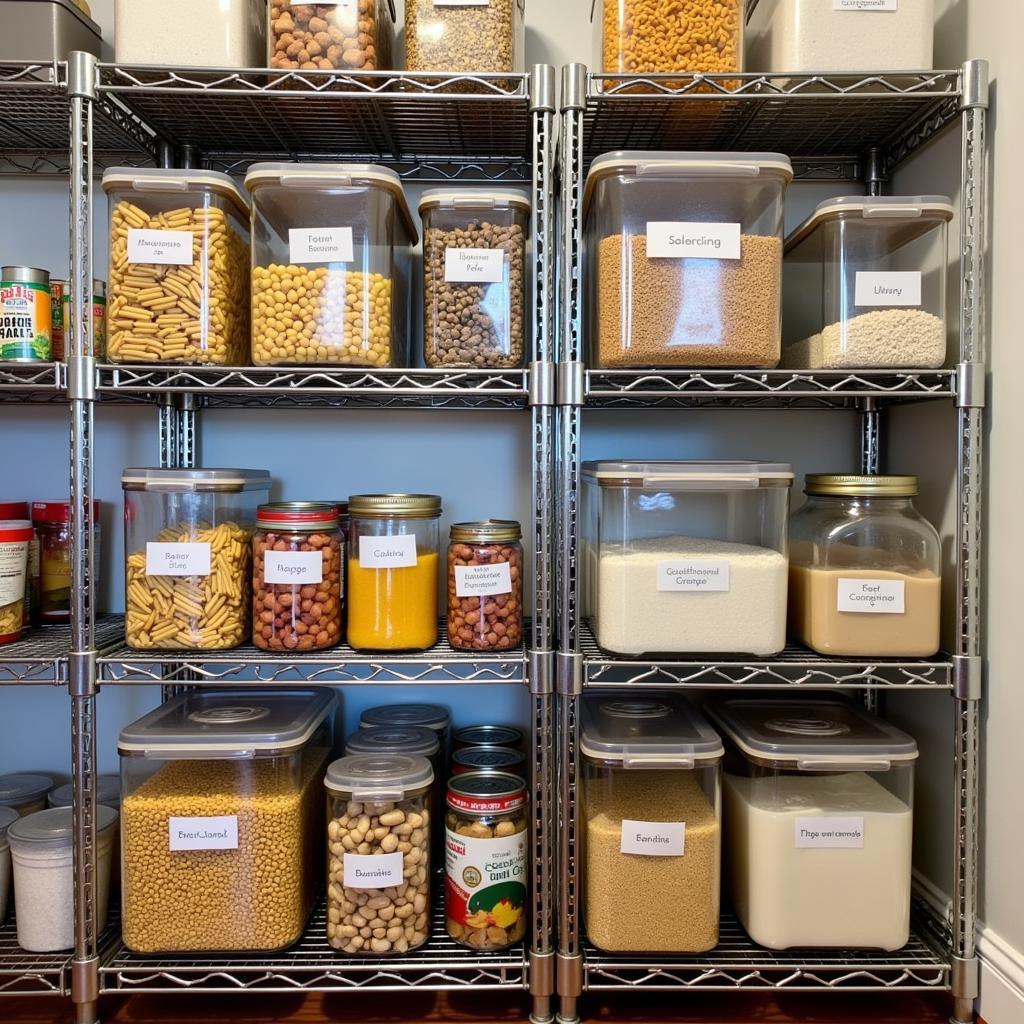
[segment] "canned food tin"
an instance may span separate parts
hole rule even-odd
[[[456,775],[472,772],[502,772],[512,774],[525,779],[526,760],[522,752],[510,748],[496,747],[470,747],[458,751],[453,755],[451,772]]]
[[[454,736],[453,749],[457,751],[473,747],[504,747],[522,751],[524,745],[524,736],[522,731],[514,727],[494,725],[467,726],[457,730]]]
[[[99,360],[106,360],[107,329],[106,323],[107,313],[106,281],[94,278],[93,283],[92,310],[93,322],[93,356]],[[61,319],[63,327],[60,350],[54,343],[54,359],[63,360],[65,351],[64,340],[67,327],[70,323],[70,293],[66,289],[63,296]]]
[[[49,272],[40,269],[5,265],[0,271],[0,360],[19,362],[45,362],[51,360],[51,301]]]
[[[66,280],[50,279],[51,336],[51,355],[54,361],[63,361],[65,357],[65,339],[67,323],[64,304],[69,294],[69,284]]]

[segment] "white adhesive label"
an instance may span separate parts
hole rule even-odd
[[[193,234],[187,231],[178,231],[128,228],[127,260],[129,264],[188,265],[193,264]]]
[[[896,12],[898,8],[898,0],[833,0],[833,10],[838,11]]]
[[[726,592],[730,591],[730,562],[726,559],[681,559],[677,560],[662,560],[657,563],[657,592],[682,592],[693,593]]]
[[[146,574],[152,576],[208,576],[211,571],[211,547],[207,542],[176,543],[149,542],[146,546]]]
[[[503,280],[505,253],[500,249],[472,248],[447,248],[445,252],[445,262],[444,281],[449,282],[466,282],[499,283]]]
[[[839,578],[837,582],[837,611],[842,612],[885,614],[902,614],[905,610],[905,583],[900,580],[882,580],[858,578]]]
[[[238,850],[238,820],[236,815],[224,816],[194,817],[169,817],[168,822],[170,851],[205,850]]]
[[[301,228],[289,228],[289,259],[292,264],[308,264],[326,262],[352,262],[354,258],[352,227],[324,227],[311,229]]]
[[[857,272],[855,278],[855,305],[859,307],[919,307],[922,301],[921,278],[921,271],[908,271],[906,272]]]
[[[860,816],[839,817],[835,816],[798,816],[795,822],[795,848],[800,849],[829,848],[836,849],[862,849],[864,845],[864,818]]]
[[[318,551],[266,551],[264,557],[264,582],[268,584],[294,584],[299,585],[320,583],[323,579],[323,554]]]
[[[685,822],[651,822],[623,819],[620,852],[648,856],[683,856],[685,852]]]
[[[363,535],[359,539],[359,562],[361,567],[370,568],[391,568],[412,567],[417,564],[417,551],[415,534],[376,537]]]
[[[391,887],[403,884],[403,864],[404,856],[401,852],[363,855],[346,852],[343,857],[344,865],[344,887],[358,889],[375,889]]]
[[[495,564],[472,566],[455,566],[456,595],[459,597],[502,595],[511,593],[512,589],[510,566],[508,562]]]
[[[740,223],[706,222],[647,222],[646,252],[647,258],[676,257],[728,259],[741,259]]]
[[[22,599],[24,597],[29,541],[12,541],[0,543],[0,608]]]

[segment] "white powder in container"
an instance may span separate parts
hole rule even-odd
[[[604,547],[593,565],[596,574],[594,630],[598,645],[611,652],[632,655],[655,653],[737,653],[766,656],[780,652],[785,643],[788,560],[779,551],[759,546],[676,535],[633,541],[628,550]],[[690,581],[685,590],[662,590],[678,580]]]

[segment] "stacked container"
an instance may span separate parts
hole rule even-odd
[[[525,69],[525,0],[408,0],[405,7],[406,68],[414,72],[482,72],[486,73],[521,72]]]
[[[19,815],[13,808],[5,807],[0,807],[0,924],[3,924],[6,917],[8,901],[11,885],[12,870],[10,849],[7,834],[10,825],[19,819]]]
[[[269,66],[283,70],[324,71],[338,70],[359,71],[390,70],[393,66],[392,52],[395,32],[395,10],[393,0],[344,0],[340,2],[321,4],[295,3],[291,0],[271,0],[269,7]],[[264,4],[252,4],[254,8],[263,8]]]
[[[47,775],[24,773],[0,774],[0,807],[9,807],[22,816],[47,808],[47,793],[53,788],[53,779]]]

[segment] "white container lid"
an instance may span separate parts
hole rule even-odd
[[[69,807],[45,809],[22,817],[8,827],[7,838],[13,849],[70,848],[73,844],[73,809]],[[101,835],[111,830],[116,826],[119,816],[118,811],[106,805],[98,805],[96,816],[96,831]]]
[[[191,194],[211,192],[230,200],[242,216],[249,217],[249,204],[247,199],[229,175],[221,172],[204,170],[151,168],[113,167],[104,172],[101,183],[104,192],[127,189],[136,192],[145,192],[161,194]]]
[[[328,791],[350,795],[353,800],[366,800],[380,802],[396,802],[406,798],[407,794],[429,787],[434,779],[433,769],[425,757],[416,755],[386,754],[355,754],[335,760],[327,769],[324,784]]]
[[[345,746],[345,755],[368,754],[386,754],[397,753],[428,757],[436,755],[440,749],[440,741],[437,731],[423,726],[403,725],[362,727],[348,737]]]
[[[114,807],[119,807],[121,800],[120,780],[118,775],[105,774],[97,776],[96,783],[96,803]],[[48,805],[52,808],[72,806],[73,794],[73,786],[70,782],[52,789],[48,795]]]
[[[840,699],[786,700],[736,698],[738,699],[709,701],[704,708],[711,720],[739,749],[747,759],[759,765],[800,771],[888,770],[893,762],[910,763],[918,758],[918,749],[914,739],[892,725],[849,702]]]
[[[52,777],[42,774],[12,773],[0,776],[0,807],[18,807],[45,798],[46,794],[53,788],[54,783]]]
[[[422,194],[418,207],[421,215],[426,209],[439,207],[474,210],[504,210],[514,207],[529,213],[531,206],[527,196],[519,192],[507,190],[448,189],[429,189]]]
[[[692,768],[718,761],[725,753],[721,739],[695,709],[684,699],[670,694],[647,698],[624,693],[612,696],[585,696],[582,703],[580,748],[585,757],[603,763],[611,763],[624,768]]]
[[[950,197],[938,195],[920,195],[916,196],[839,196],[820,202],[809,217],[790,233],[785,242],[786,252],[796,246],[823,224],[841,219],[892,220],[893,231],[899,233],[901,245],[931,230],[937,220],[948,222],[953,219],[954,209]]]
[[[441,732],[449,728],[451,720],[450,712],[442,705],[427,703],[405,703],[401,704],[376,706],[363,711],[360,716],[359,727],[378,726],[417,725]]]
[[[267,470],[232,469],[170,469],[138,467],[125,469],[122,474],[122,490],[140,490],[160,492],[225,492],[232,493],[249,490],[268,490],[270,485],[270,476]]]
[[[312,688],[277,692],[260,689],[224,691],[200,691],[180,694],[122,730],[119,737],[118,747],[120,755],[162,759],[198,759],[203,758],[246,759],[290,753],[303,747],[338,704],[336,695],[327,688]]]
[[[790,464],[738,460],[734,461],[604,461],[584,463],[582,469],[583,480],[595,481],[600,487],[637,487],[662,490],[701,490],[706,491],[743,489],[770,486],[791,486],[794,476]]]

